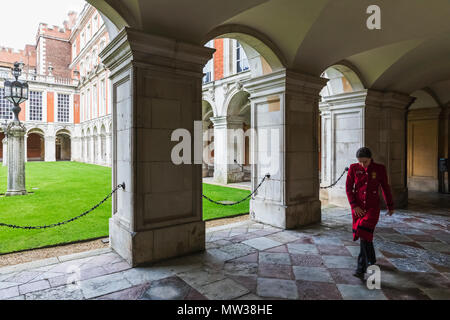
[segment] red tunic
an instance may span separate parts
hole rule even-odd
[[[352,209],[353,227],[353,238],[354,242],[360,238],[367,241],[372,241],[374,230],[379,218],[380,211],[379,186],[381,186],[384,199],[389,210],[393,210],[393,200],[388,180],[385,165],[374,163],[373,159],[367,169],[358,163],[351,165],[348,172],[346,183],[346,191],[349,203]],[[363,217],[358,217],[353,210],[358,206],[366,212]]]

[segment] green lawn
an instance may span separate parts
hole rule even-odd
[[[33,194],[15,197],[0,197],[0,222],[21,225],[38,225],[55,223],[77,216],[101,200],[111,191],[111,168],[72,162],[58,162],[54,163],[36,162],[28,162],[26,166],[26,182],[27,190]],[[96,210],[88,215],[78,220],[56,228],[40,230],[22,230],[0,227],[0,254],[10,252],[101,237],[108,235],[108,220],[111,215],[111,201],[109,200]],[[218,206],[203,199],[203,215],[206,220],[249,212],[249,200],[237,206]],[[203,193],[215,200],[239,200],[248,195],[249,191],[204,184]],[[6,192],[7,168],[0,166],[0,193]]]
[[[204,220],[208,220],[217,218],[221,218],[249,212],[249,199],[237,205],[229,206],[223,206],[215,204],[203,198],[203,216]],[[238,201],[249,195],[251,191],[239,189],[219,186],[203,183],[203,194],[214,200],[219,201],[225,200],[228,201]]]

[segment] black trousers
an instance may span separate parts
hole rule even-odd
[[[366,272],[367,267],[376,263],[376,257],[374,248],[373,243],[372,241],[368,241],[361,239],[360,242],[360,252],[358,258],[358,264],[356,272],[361,274]]]

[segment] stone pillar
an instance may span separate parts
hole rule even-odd
[[[54,136],[45,136],[45,162],[52,162],[56,161],[56,137]]]
[[[82,144],[81,140],[83,140],[79,137],[71,137],[71,161],[80,161],[82,157],[81,155],[82,153]]]
[[[106,164],[109,166],[111,166],[112,162],[112,151],[111,153],[112,145],[112,137],[110,133],[106,135],[105,140],[106,146],[105,144],[106,152]]]
[[[7,129],[8,139],[8,170],[7,187],[6,196],[26,195],[25,182],[25,160],[24,137],[26,133],[26,128],[19,122],[11,122]]]
[[[252,136],[252,188],[255,188],[267,173],[271,175],[270,179],[263,184],[254,199],[250,201],[250,211],[252,219],[283,228],[293,228],[321,221],[321,204],[319,200],[318,147],[318,111],[319,93],[328,80],[302,74],[287,70],[283,70],[252,79],[243,86],[250,94],[252,127],[256,136]]]
[[[104,165],[104,160],[102,150],[102,144],[103,144],[102,140],[102,136],[100,133],[97,138],[97,163],[103,165]]]
[[[29,135],[25,134],[24,139],[24,160],[25,162],[29,161],[26,159],[28,158],[27,153],[27,142],[28,136]]]
[[[319,105],[321,117],[321,186],[328,186],[335,182],[340,176],[345,168],[356,162],[355,154],[358,149],[364,145],[364,127],[365,123],[364,118],[364,113],[367,90],[353,92],[324,97]],[[345,187],[346,175],[332,188],[320,190],[320,199],[332,204],[345,207],[349,207],[348,200],[345,191]]]
[[[2,141],[3,145],[3,166],[7,166],[8,160],[7,144],[8,144],[6,136]]]
[[[105,65],[110,71],[113,124],[113,185],[125,182],[127,190],[121,190],[113,197],[113,215],[110,221],[110,243],[112,248],[133,266],[204,250],[205,246],[205,224],[202,218],[202,198],[201,151],[197,157],[198,164],[173,164],[171,157],[172,149],[180,141],[171,141],[172,132],[177,129],[186,129],[194,138],[194,121],[201,121],[201,106],[203,67],[212,56],[213,50],[205,47],[188,44],[176,40],[148,34],[125,27],[110,43],[100,55]],[[201,134],[199,134],[195,145],[201,146]],[[192,151],[191,162],[195,158]],[[187,142],[190,147],[195,143]]]
[[[406,153],[406,126],[407,124],[406,111],[414,99],[410,96],[397,93],[369,90],[367,95],[365,111],[365,123],[364,127],[365,145],[372,150],[374,157],[374,161],[384,164],[386,167],[394,199],[395,208],[402,208],[406,206],[408,201],[408,195],[406,171],[407,154]]]
[[[95,163],[96,155],[97,149],[96,151],[95,140],[96,140],[94,135],[92,135],[89,140],[90,148],[90,157],[89,162],[93,164]]]
[[[244,121],[243,117],[237,116],[222,116],[211,118],[214,126],[214,181],[225,184],[230,183],[243,181],[244,173],[242,168],[233,161],[237,160],[239,164],[243,164],[242,157],[246,155],[241,151],[245,146],[245,139],[243,129],[243,125]]]

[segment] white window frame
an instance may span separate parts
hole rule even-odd
[[[68,95],[69,97],[69,107],[68,105],[69,111],[69,117],[67,122],[60,122],[62,123],[73,123],[73,94],[66,92],[55,92],[56,97],[55,102],[56,100],[56,108],[53,108],[56,110],[55,115],[55,122],[59,122],[58,115],[59,110],[58,97],[60,95]]]

